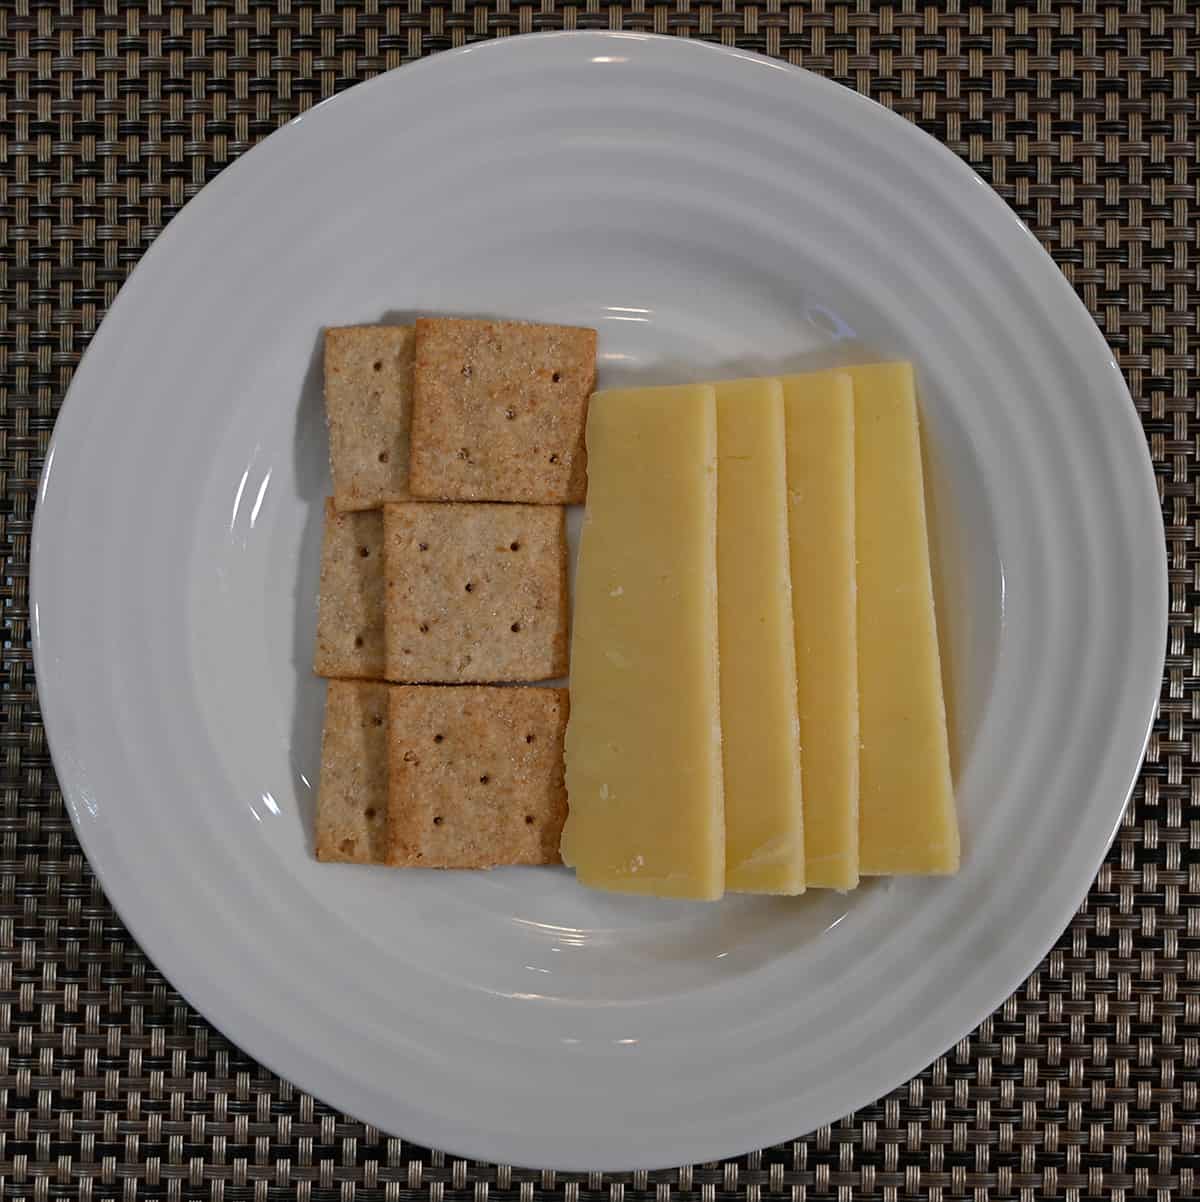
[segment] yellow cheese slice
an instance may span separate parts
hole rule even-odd
[[[796,895],[805,888],[805,850],[787,516],[787,487],[783,392],[778,380],[759,379],[717,383],[718,463],[717,570],[719,624],[721,721],[723,745],[725,812],[725,886],[731,891]]]
[[[580,883],[605,889],[680,898],[714,899],[723,895],[725,859],[718,664],[716,573],[716,405],[711,385],[600,392],[590,401],[587,431],[589,487],[576,581],[570,688],[571,711],[564,745],[569,812],[561,843],[564,862],[575,867]]]
[[[864,874],[944,874],[958,870],[959,838],[953,795],[928,546],[919,430],[912,367],[906,363],[887,363],[849,369],[855,392],[856,507],[860,718],[860,871]]]
[[[855,537],[854,397],[850,378],[842,373],[824,372],[784,378],[791,569],[805,816],[806,871],[809,886],[850,890],[858,884],[858,811],[859,735]]]

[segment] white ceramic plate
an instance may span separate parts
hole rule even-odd
[[[35,528],[33,584],[37,677],[56,767],[85,850],[125,923],[172,982],[231,1039],[304,1088],[383,1129],[476,1157],[543,1166],[617,1169],[706,1160],[795,1136],[871,1100],[925,1066],[1015,988],[1068,922],[1108,845],[1139,764],[1158,690],[1167,609],[1160,515],[1142,434],[1114,361],[1083,308],[1024,227],[972,172],[910,124],[826,81],[754,56],[630,34],[526,37],[458,51],[377,79],[315,109],[221,174],[165,231],[122,291],[77,374],[46,468]],[[443,875],[315,864],[309,851],[324,688],[310,675],[322,497],[328,489],[319,346],[322,326],[447,311],[591,324],[599,328],[602,384],[681,381],[902,355],[919,370],[964,848],[957,879],[874,883],[849,896],[672,904],[587,893],[557,869]]]

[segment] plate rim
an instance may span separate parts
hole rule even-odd
[[[353,94],[361,104],[372,87],[393,86],[400,67],[323,100],[243,153],[199,190],[166,224],[121,286],[75,370],[52,431],[36,490],[30,541],[29,596],[34,679],[50,757],[78,839],[107,901],[154,966],[204,1019],[232,1043],[288,1082],[296,1079],[249,1046],[255,1041],[254,1031],[244,1037],[225,1034],[259,1021],[252,1012],[225,1000],[219,992],[197,1006],[189,992],[175,984],[175,975],[159,967],[158,952],[152,957],[139,931],[141,916],[126,914],[112,896],[102,868],[91,858],[86,827],[75,821],[83,786],[73,774],[60,775],[59,763],[70,763],[70,757],[59,755],[63,722],[59,716],[70,695],[55,683],[50,650],[44,646],[37,619],[37,602],[43,586],[45,554],[41,551],[45,535],[42,504],[50,486],[56,451],[71,435],[67,424],[73,421],[80,402],[72,399],[90,387],[84,373],[94,348],[105,341],[111,317],[134,294],[131,287],[146,263],[163,257],[179,238],[186,236],[192,222],[179,220],[192,209],[201,215],[240,180],[240,167],[247,159],[257,163],[254,152],[273,145],[278,150],[295,137],[304,119],[316,111],[350,107],[344,102]],[[903,127],[904,136],[924,147],[924,153],[940,155],[954,170],[976,182],[987,182],[945,144],[872,99],[817,73],[745,49],[637,31],[587,30],[523,34],[513,38],[487,40],[434,54],[402,68],[405,79],[417,72],[444,69],[442,65],[470,54],[503,54],[532,40],[552,43],[585,38],[598,42],[654,43],[683,55],[714,55],[763,68],[795,73],[831,95],[837,90],[843,103],[869,106],[870,110],[881,113],[899,138]],[[1128,783],[1112,830],[1105,834],[1083,897],[1103,862],[1140,776],[1141,766],[1160,706],[1163,657],[1148,666],[1137,709],[1146,713],[1145,729],[1137,755],[1129,765]],[[1016,223],[1051,268],[1062,303],[1076,306],[1085,318],[1093,354],[1102,355],[1116,369],[1114,353],[1078,295],[1033,233],[990,185],[981,190],[981,201]],[[1142,448],[1140,488],[1160,527],[1163,522],[1156,478],[1144,431],[1123,374],[1117,380],[1127,402],[1122,408],[1129,438]],[[983,1022],[1032,973],[1068,926],[1081,898],[1065,911],[1007,993],[976,1016],[961,1038]],[[1155,637],[1165,657],[1168,636],[1168,572],[1165,548],[1153,583],[1157,618]],[[489,1146],[488,1135],[481,1131],[475,1148],[462,1153],[482,1161],[511,1162],[501,1148]],[[628,1163],[599,1165],[615,1171],[664,1168],[664,1161],[653,1156],[631,1155]],[[400,1134],[434,1147],[442,1146],[436,1130],[423,1130],[417,1125]],[[314,1095],[337,1109],[343,1109],[336,1082],[333,1090],[319,1089]],[[758,1147],[794,1137],[796,1132],[765,1130]],[[712,1147],[710,1160],[745,1154],[747,1147]],[[896,1086],[911,1078],[928,1066],[923,1054]],[[852,1111],[875,1100],[860,1085]],[[577,1164],[547,1164],[547,1167],[579,1168]]]

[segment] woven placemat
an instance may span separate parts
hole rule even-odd
[[[1190,1197],[1196,1192],[1200,1027],[1200,429],[1197,389],[1200,307],[1200,84],[1200,10],[1192,0],[1028,0],[764,3],[567,0],[338,0],[146,0],[142,3],[0,0],[0,541],[4,630],[0,690],[0,1183],[4,1198],[426,1198],[431,1202],[643,1202],[837,1198]],[[1028,223],[1074,285],[1119,357],[1145,428],[1162,494],[1170,563],[1170,642],[1160,714],[1133,802],[1087,902],[1035,975],[991,1018],[917,1078],[841,1123],[735,1161],[650,1174],[558,1174],[457,1160],[362,1126],[270,1075],[205,1024],[145,959],[106,903],[75,839],[48,757],[32,676],[27,579],[34,490],[56,412],[78,358],[128,272],[179,207],[241,152],[317,101],[382,71],[474,39],[570,28],[629,29],[704,38],[783,57],[852,86],[918,123],[972,165]]]

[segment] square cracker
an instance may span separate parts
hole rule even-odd
[[[583,503],[586,491],[585,423],[588,401],[595,385],[596,331],[582,328],[443,318],[421,318],[416,324],[410,487],[413,496],[434,499],[512,501],[547,504]]]
[[[385,674],[384,612],[383,516],[380,511],[338,513],[331,498],[326,500],[318,611],[318,619],[314,671],[319,675],[329,677],[381,679]]]
[[[567,689],[475,686],[438,687],[402,686],[392,688],[390,699],[389,863],[399,866],[481,868],[510,864],[548,864],[560,862],[559,843],[567,809],[563,762],[563,738],[569,706]]]
[[[384,535],[386,678],[405,683],[538,681],[565,675],[568,660],[567,555],[564,508],[527,505],[405,502],[384,506]]]
[[[330,456],[336,507],[342,511],[379,508],[384,502],[408,498],[409,447],[414,347],[413,327],[377,326],[355,326],[327,328],[324,343],[325,400],[330,441]]]
[[[315,855],[318,860],[363,863],[386,863],[388,851],[387,809],[388,805],[388,685],[374,682],[330,681],[327,692],[320,777],[316,815]]]

